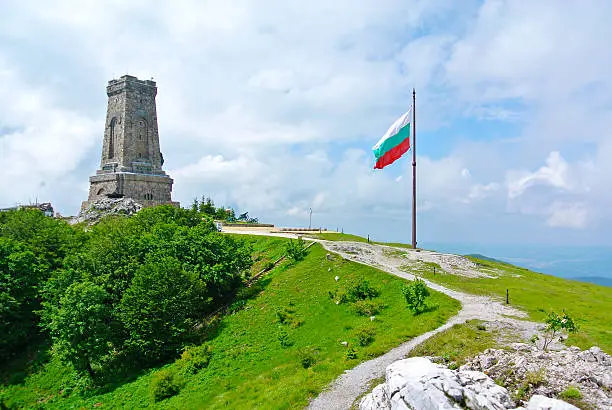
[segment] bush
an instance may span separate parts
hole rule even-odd
[[[169,370],[160,370],[154,374],[150,386],[150,391],[155,403],[173,396],[180,392],[182,385],[177,375],[173,372]]]
[[[578,400],[582,398],[582,394],[577,388],[573,387],[568,387],[568,388],[560,393],[559,394],[559,398],[563,399],[564,400],[572,399],[574,400]]]
[[[408,307],[414,314],[418,314],[423,312],[426,306],[425,299],[430,295],[429,290],[423,280],[415,279],[412,283],[402,286],[401,290],[404,296]]]
[[[298,262],[304,259],[307,254],[306,244],[304,240],[300,236],[296,241],[292,240],[289,241],[286,246],[286,251],[289,258],[294,262]]]
[[[364,347],[370,345],[375,339],[374,337],[376,333],[375,329],[373,327],[367,326],[369,327],[364,327],[357,330],[356,336],[358,340],[360,346]]]
[[[353,303],[353,308],[356,314],[363,316],[372,316],[378,314],[381,310],[385,308],[384,303],[367,300],[364,301],[360,300]]]
[[[547,324],[545,331],[544,338],[543,349],[546,350],[550,344],[560,332],[565,331],[572,333],[576,332],[578,328],[573,319],[563,311],[561,316],[554,312],[550,312],[547,317],[545,321]]]
[[[346,360],[352,360],[357,359],[357,354],[356,350],[352,347],[349,347],[346,353],[346,357],[345,355]]]
[[[302,349],[298,349],[297,354],[299,361],[303,368],[307,369],[308,368],[312,366],[316,361],[313,349],[311,348],[300,348]]]
[[[185,374],[194,374],[207,367],[212,356],[212,349],[209,345],[203,344],[205,345],[187,347],[183,352],[179,361],[179,365]]]
[[[290,341],[289,336],[286,330],[281,326],[279,326],[278,331],[277,338],[282,348],[287,348],[293,345],[293,342]]]
[[[351,283],[347,290],[347,296],[350,301],[354,301],[370,299],[370,300],[378,296],[380,292],[369,284],[368,280],[359,280],[361,281]]]

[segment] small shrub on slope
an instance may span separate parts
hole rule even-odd
[[[366,301],[357,301],[353,303],[353,308],[356,314],[363,316],[372,316],[378,314],[381,310],[385,308],[385,303],[378,301],[364,300]]]
[[[379,290],[371,286],[367,280],[360,280],[360,281],[352,283],[349,286],[346,293],[349,300],[354,302],[354,301],[370,299],[371,300],[379,295]]]
[[[200,346],[195,346],[187,347],[183,352],[179,361],[179,365],[184,373],[189,374],[194,374],[207,367],[212,356],[212,348],[208,345],[202,345]]]
[[[307,254],[306,243],[302,238],[298,238],[296,241],[292,240],[289,241],[286,246],[286,251],[289,258],[294,262],[298,262],[304,259]]]
[[[169,370],[160,370],[154,374],[150,387],[151,394],[155,402],[158,402],[177,394],[181,391],[182,384],[177,375],[173,372]]]
[[[358,340],[360,346],[364,347],[370,345],[374,340],[375,333],[376,333],[374,328],[369,326],[367,327],[363,327],[361,328],[357,331],[356,336]]]
[[[565,331],[572,333],[576,332],[578,328],[573,319],[568,315],[564,311],[561,316],[554,312],[550,312],[547,317],[545,321],[547,325],[544,337],[543,349],[546,350],[550,344],[560,332]]]
[[[426,306],[425,300],[430,294],[425,282],[419,279],[416,279],[411,283],[407,285],[403,285],[401,289],[406,301],[408,307],[413,313],[418,314],[423,312]]]

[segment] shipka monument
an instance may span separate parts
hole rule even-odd
[[[95,175],[90,177],[90,186],[88,200],[83,202],[81,209],[86,211],[93,202],[107,198],[129,198],[146,207],[164,204],[179,206],[179,202],[172,202],[171,195],[173,180],[161,169],[164,161],[160,150],[155,98],[157,93],[156,83],[151,80],[140,80],[133,76],[125,75],[117,79],[110,80],[107,87],[108,103],[100,166]]]

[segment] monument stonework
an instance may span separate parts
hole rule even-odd
[[[107,87],[108,103],[100,166],[95,175],[90,177],[90,186],[88,200],[83,202],[81,209],[86,211],[93,201],[108,198],[131,198],[145,207],[166,204],[179,206],[179,202],[172,202],[171,195],[173,180],[161,169],[164,161],[160,150],[155,98],[157,93],[156,83],[151,80],[140,80],[133,76],[125,75],[117,79],[110,80]]]

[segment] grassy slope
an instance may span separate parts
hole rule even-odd
[[[432,269],[417,269],[418,273],[424,278],[451,288],[471,293],[496,296],[505,300],[506,289],[509,289],[510,304],[524,309],[533,320],[543,322],[548,312],[554,310],[560,313],[563,309],[575,319],[581,328],[579,332],[570,336],[568,344],[586,348],[596,345],[612,355],[612,292],[611,288],[592,284],[564,279],[531,271],[505,263],[472,258],[482,269],[491,271],[498,278],[470,278],[442,273],[440,268],[436,268],[437,274],[433,274]],[[414,270],[414,267],[407,267],[406,270]]]
[[[314,245],[305,260],[293,266],[279,266],[263,279],[267,283],[263,292],[247,303],[246,308],[222,319],[217,336],[209,342],[215,351],[209,367],[196,375],[187,377],[185,386],[179,395],[154,405],[148,392],[153,371],[144,374],[134,381],[122,385],[110,392],[84,397],[70,393],[69,387],[75,384],[73,373],[54,359],[40,371],[27,378],[23,384],[0,388],[0,393],[14,403],[33,408],[37,402],[47,408],[91,408],[98,402],[105,408],[139,408],[153,405],[159,408],[225,408],[228,404],[233,408],[301,408],[326,385],[345,370],[364,360],[381,354],[410,338],[439,326],[459,310],[459,303],[439,293],[433,293],[432,303],[439,306],[437,310],[414,317],[407,310],[399,290],[402,280],[375,269],[339,259],[329,262],[321,245]],[[380,297],[388,307],[379,314],[373,323],[366,317],[357,316],[346,304],[336,305],[327,294],[339,285],[355,278],[366,278],[382,291]],[[284,238],[247,237],[253,244],[257,262],[256,271],[270,260],[275,260],[281,255]],[[304,322],[299,328],[285,327],[294,346],[282,348],[278,340],[278,326],[275,314],[276,308],[291,307],[295,310],[294,317]],[[376,330],[375,342],[364,348],[357,345],[356,333],[362,326],[374,326]],[[298,363],[298,349],[307,347],[314,349],[317,363],[306,370]],[[347,341],[357,349],[358,359],[346,360],[346,349],[340,341]],[[333,278],[337,275],[341,278],[337,284]],[[174,368],[174,363],[165,367]]]
[[[367,238],[364,238],[356,235],[350,234],[340,233],[328,232],[326,233],[317,233],[305,235],[310,237],[332,241],[344,241],[363,242],[367,242]],[[399,243],[390,243],[382,242],[370,241],[371,243],[390,246],[406,248],[412,248],[412,246],[407,244]]]
[[[457,324],[448,329],[433,336],[418,346],[409,353],[409,357],[424,356],[442,356],[446,362],[454,362],[458,365],[464,364],[466,359],[475,355],[489,348],[494,348],[498,346],[497,337],[497,332],[488,330],[485,325],[481,321],[471,320],[461,324]]]
[[[415,269],[414,265],[407,269],[427,279],[453,289],[461,290],[470,293],[496,296],[505,299],[507,288],[509,291],[511,304],[523,308],[529,315],[532,320],[543,322],[548,312],[555,310],[560,313],[563,309],[576,319],[581,328],[578,333],[571,335],[567,343],[586,348],[596,345],[612,355],[612,288],[584,282],[569,280],[535,272],[495,260],[469,257],[484,269],[493,270],[501,276],[496,279],[468,278],[453,275],[439,274],[443,270],[436,264],[436,275],[433,274],[432,264],[421,264]],[[348,234],[326,233],[315,236],[329,240],[346,240],[366,242],[365,238]],[[399,256],[397,251],[389,251],[391,256]],[[392,246],[398,246],[398,244],[386,244]]]

